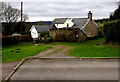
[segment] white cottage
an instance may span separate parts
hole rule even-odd
[[[73,23],[71,18],[56,18],[53,22],[53,24],[56,26],[54,27],[60,28],[67,27],[71,27],[75,24]]]
[[[50,27],[49,25],[33,25],[30,30],[31,32],[31,36],[33,39],[38,38],[41,32],[48,32]]]
[[[86,37],[94,37],[98,36],[98,26],[92,18],[92,14],[91,11],[89,11],[88,16],[87,18],[57,18],[53,20],[53,24],[52,24],[51,28],[58,28],[56,29],[63,28],[78,28],[88,36]]]

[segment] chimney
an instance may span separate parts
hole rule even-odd
[[[88,16],[88,18],[92,20],[92,15],[91,11],[89,11]]]

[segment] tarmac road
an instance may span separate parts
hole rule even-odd
[[[49,59],[36,59],[32,60],[32,59],[26,61],[19,69],[11,78],[11,80],[118,80],[118,60],[113,59],[115,60],[93,59],[82,59],[82,60],[77,58],[73,58],[59,59],[61,58],[55,59],[51,59],[47,58]]]

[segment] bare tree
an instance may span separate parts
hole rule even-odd
[[[21,11],[15,8],[11,8],[13,7],[9,4],[3,3],[5,2],[0,2],[0,18],[2,22],[16,22],[20,21],[21,13]],[[28,19],[28,15],[27,14],[23,14],[23,21],[26,21]]]
[[[0,5],[2,5],[1,8],[2,12],[1,13],[2,18],[1,18],[3,22],[17,22],[19,20],[20,16],[20,10],[19,10],[15,8],[11,8],[13,7],[9,4],[7,5],[6,3],[2,2],[0,2]]]
[[[28,14],[23,14],[22,17],[23,22],[27,21],[29,17],[28,18]]]
[[[7,5],[5,3],[1,2],[0,3],[0,22],[3,21],[3,13]]]
[[[20,20],[21,16],[21,11],[15,8],[14,8],[9,4],[4,2],[0,2],[0,22],[6,22],[3,27],[2,30],[2,31],[4,34],[5,35],[10,35],[15,32],[16,32],[16,28],[19,29],[17,31],[20,31],[20,21],[22,20]],[[23,21],[21,21],[24,22],[28,19],[28,15],[27,14],[23,14],[22,17]],[[23,26],[25,25],[22,25],[22,23],[21,24],[21,26]],[[19,25],[18,27],[15,26]],[[23,30],[21,30],[21,31],[25,31]],[[12,23],[15,22],[17,23]]]

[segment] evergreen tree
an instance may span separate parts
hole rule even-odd
[[[120,19],[120,0],[118,3],[118,7],[112,14],[111,12],[110,19],[111,20],[115,20]]]

